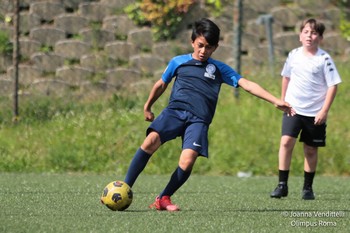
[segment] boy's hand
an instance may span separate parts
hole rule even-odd
[[[295,110],[286,102],[281,100],[279,101],[275,104],[275,107],[282,111],[286,112],[288,116],[294,116],[296,114]]]
[[[150,121],[151,123],[154,119],[154,115],[153,112],[148,110],[144,110],[144,113],[145,121]]]

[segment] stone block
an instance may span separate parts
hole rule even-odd
[[[232,45],[226,44],[220,44],[219,46],[213,54],[212,56],[213,58],[226,63],[228,59],[232,58],[233,56],[234,49]]]
[[[258,0],[260,1],[254,0],[245,0],[244,3],[245,6],[249,6],[249,8],[251,8],[256,12],[259,14],[265,14],[269,12],[273,7],[280,5],[280,0]]]
[[[255,35],[258,39],[259,37],[259,43],[267,40],[267,32],[266,25],[264,24],[258,23],[258,18],[257,18],[253,20],[249,20],[245,26],[244,34],[250,34]],[[283,29],[281,25],[278,21],[276,21],[272,23],[272,33],[275,34],[281,32],[283,32]]]
[[[143,28],[141,29],[137,29],[129,31],[127,41],[130,43],[134,44],[138,50],[138,51],[142,51],[147,50],[152,48],[153,44],[153,38],[152,34],[151,29],[147,28]]]
[[[64,58],[61,56],[57,54],[53,53],[48,53],[36,52],[38,53],[33,53],[31,57],[31,60],[34,65],[41,68],[41,70],[45,73],[55,72],[57,68],[63,66],[64,62]]]
[[[186,47],[181,44],[168,42],[164,42],[162,43],[156,43],[153,45],[152,52],[156,57],[160,58],[165,62],[169,62],[172,57],[189,52]]]
[[[70,59],[80,59],[80,57],[84,55],[89,53],[90,51],[91,46],[88,44],[82,41],[78,40],[64,40],[57,42],[54,47],[54,52],[59,55],[65,58]]]
[[[244,53],[255,47],[259,45],[260,41],[259,42],[259,37],[255,34],[247,33],[243,33],[241,40],[241,51]],[[234,42],[235,38],[234,37],[234,33],[226,33],[223,40],[223,43],[226,44],[234,46]],[[221,42],[219,45],[220,48],[221,44]],[[232,53],[233,55],[233,50]]]
[[[109,7],[115,10],[122,10],[126,7],[131,4],[133,4],[137,1],[133,0],[101,0],[99,1],[103,4],[109,5]]]
[[[114,59],[105,55],[106,54],[90,54],[86,55],[83,55],[80,59],[80,65],[85,68],[91,69],[95,71],[104,71],[105,69],[109,69],[113,68],[117,66],[117,61]]]
[[[41,2],[35,2],[30,4],[30,13],[38,15],[41,19],[42,22],[47,22],[49,23],[53,21],[55,17],[56,16],[64,13],[65,11],[64,7],[62,4],[53,2],[45,1]]]
[[[23,35],[27,35],[31,32],[30,31],[32,28],[40,26],[41,22],[41,20],[39,16],[35,14],[31,14],[28,12],[21,12],[20,15],[20,20],[19,25],[20,33]]]
[[[287,53],[291,50],[293,49],[301,46],[301,44],[299,40],[299,34],[294,32],[286,32],[282,33],[279,33],[275,34],[273,38],[274,44],[276,47],[283,48],[285,53]]]
[[[76,91],[76,95],[79,95],[85,98],[86,99],[100,99],[103,95],[103,97],[107,97],[111,96],[116,93],[116,88],[113,86],[103,81],[99,82],[89,83],[83,83],[85,84],[81,85],[78,91]],[[87,96],[86,93],[89,93]]]
[[[50,27],[43,27],[37,28],[38,27],[31,29],[29,37],[30,39],[38,41],[43,45],[48,46],[54,46],[56,42],[57,42],[66,38],[66,34],[64,30],[59,29]]]
[[[304,19],[306,16],[306,12],[302,9],[298,7],[275,7],[271,9],[271,15],[273,16],[274,22],[279,22],[279,23],[282,27],[287,29],[290,28],[294,28],[296,23],[297,22],[301,19]]]
[[[150,54],[140,54],[142,55],[137,55],[130,57],[130,65],[141,71],[142,73],[147,75],[151,74],[153,75],[155,71],[159,70],[160,69],[165,69],[166,65],[165,61],[164,60],[154,56]]]
[[[113,14],[113,9],[108,5],[110,4],[102,4],[99,2],[89,2],[87,3],[81,3],[79,6],[79,11],[82,16],[86,17],[90,20],[94,22],[102,22],[104,18],[105,17]]]
[[[87,18],[85,17],[73,14],[63,14],[65,15],[60,15],[55,18],[55,24],[56,28],[60,29],[64,31],[68,34],[78,34],[81,29],[87,27],[89,24],[89,22]]]
[[[41,43],[37,41],[33,40],[27,39],[24,38],[19,40],[20,47],[20,52],[21,56],[25,58],[29,58],[32,54],[40,50],[41,46]]]
[[[6,78],[8,77],[6,75],[2,75],[1,77],[0,75],[0,95],[3,96],[9,96],[14,93],[14,81],[10,79]],[[2,77],[2,76],[6,76],[6,77]]]
[[[268,61],[269,57],[269,47],[265,46],[261,46],[259,47],[255,47],[250,49],[248,55],[249,58],[253,58],[260,62]]]
[[[53,96],[58,97],[68,97],[66,96],[72,93],[71,85],[68,83],[61,80],[51,79],[41,79],[33,82],[27,89],[27,91],[31,93],[35,93],[37,95]]]
[[[248,4],[243,4],[243,17],[245,22],[249,21],[250,20],[255,20],[258,16],[259,18],[260,13],[258,12]]]
[[[104,50],[108,56],[112,57],[112,58],[117,60],[128,61],[131,56],[135,55],[136,51],[136,49],[135,45],[132,44],[127,42],[121,41],[116,41],[114,42],[106,43]]]
[[[332,57],[338,55],[336,56],[343,54],[346,48],[350,47],[350,41],[348,41],[339,33],[334,32],[330,33],[325,33],[322,41],[320,47],[324,49],[328,52],[329,52]]]
[[[88,81],[93,79],[94,74],[93,70],[77,66],[67,67],[69,66],[63,66],[65,67],[61,67],[56,70],[56,78],[57,78],[72,85],[77,86],[90,82],[91,81]]]
[[[79,8],[79,5],[83,2],[93,2],[97,0],[83,0],[85,1],[79,0],[53,0],[56,1],[61,2],[61,4],[63,4],[65,9],[69,9],[70,12],[77,12]]]
[[[8,54],[7,55],[5,54],[0,54],[0,74],[6,72],[7,68],[12,65],[12,55]]]
[[[322,16],[322,21],[323,23],[325,19],[329,21],[332,24],[330,25],[326,25],[326,31],[335,30],[337,30],[339,27],[340,22],[341,10],[338,8],[337,8],[333,7],[335,8],[326,9],[322,12],[323,18]]]
[[[108,16],[104,18],[102,28],[113,32],[117,35],[122,36],[127,36],[129,31],[132,30],[137,29],[137,27],[133,22],[132,20],[128,18],[129,17],[125,15],[121,15],[119,16]]]
[[[315,0],[294,0],[295,4],[301,8],[305,10],[313,13],[314,14],[322,11],[330,5],[331,1],[332,0],[318,0],[316,4]]]
[[[37,67],[29,65],[19,65],[18,69],[18,76],[19,84],[25,86],[27,86],[34,82],[36,80],[41,78],[42,73],[41,69],[40,69]],[[13,80],[15,79],[14,68],[13,66],[12,66],[7,69],[7,73],[9,77]]]
[[[106,83],[113,86],[118,89],[123,89],[128,87],[133,83],[137,82],[141,80],[142,76],[141,72],[138,71],[134,69],[121,68],[118,68],[114,69],[110,69],[106,71]]]
[[[99,30],[93,29],[83,29],[78,33],[83,37],[83,41],[89,44],[93,47],[96,48],[103,48],[106,43],[111,42],[115,40],[115,34],[111,31],[106,30],[102,29],[97,29]]]

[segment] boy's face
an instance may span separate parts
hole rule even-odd
[[[301,44],[302,42],[303,47],[310,48],[317,48],[322,39],[322,36],[318,35],[320,34],[314,30],[310,25],[311,24],[306,24],[305,26],[300,33],[299,37],[300,39]]]
[[[197,60],[203,62],[207,60],[212,54],[216,49],[219,46],[217,45],[214,46],[209,44],[203,36],[199,36],[201,37],[197,37],[192,43],[192,46],[194,50],[192,57]]]

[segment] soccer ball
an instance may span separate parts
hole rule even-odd
[[[101,203],[105,205],[110,209],[114,211],[122,211],[128,208],[132,202],[133,198],[133,193],[131,189],[128,184],[122,181],[113,181],[108,184],[104,189],[102,195],[100,199]]]

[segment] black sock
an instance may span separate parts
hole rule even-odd
[[[315,174],[315,172],[308,172],[304,171],[304,184],[303,188],[304,190],[307,189],[311,189],[312,187]]]
[[[135,154],[128,169],[126,176],[124,181],[131,187],[132,187],[138,176],[143,170],[148,162],[149,158],[150,160],[151,155],[147,153],[140,148],[139,148]]]
[[[282,184],[287,185],[288,180],[289,176],[289,170],[279,170],[279,184]]]
[[[163,196],[170,196],[174,194],[187,180],[189,177],[191,173],[191,171],[185,171],[183,170],[179,167],[177,167],[177,168],[172,175],[169,182],[166,187],[159,196],[160,198]]]

